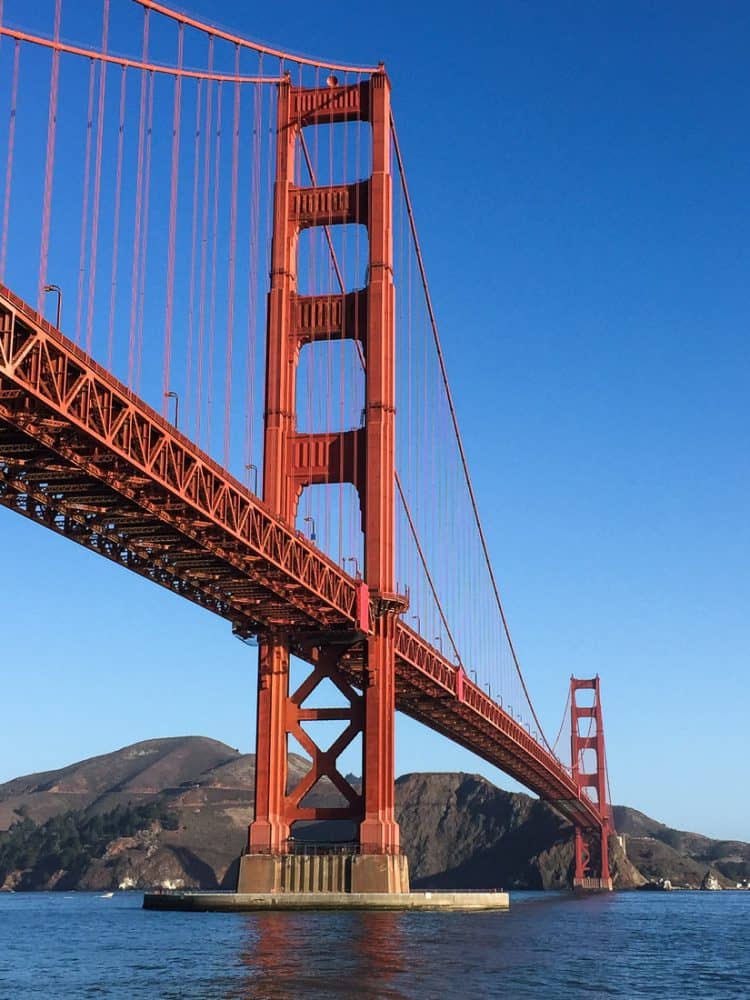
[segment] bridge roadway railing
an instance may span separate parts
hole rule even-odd
[[[150,407],[6,288],[0,285],[0,417],[70,461],[82,473],[97,476],[138,504],[147,492],[147,505],[159,508],[181,532],[191,530],[181,514],[200,527],[201,540],[219,559],[254,577],[266,592],[276,595],[291,612],[285,619],[263,622],[275,627],[349,628],[361,619],[359,585],[302,535],[275,517],[264,504]],[[253,597],[236,607],[239,620],[253,618]],[[262,612],[262,590],[255,608]]]
[[[4,286],[0,286],[0,502],[225,617],[242,632],[277,630],[309,640],[312,635],[338,636],[351,644],[340,665],[355,685],[362,683],[361,643],[355,641],[369,630],[375,608],[363,583],[350,576],[297,531],[280,521],[262,502],[167,421]],[[577,789],[570,774],[556,758],[458,668],[400,619],[396,635],[396,707],[488,760],[553,804],[567,817],[584,828],[600,828],[603,823],[595,804]]]
[[[396,642],[397,708],[445,735],[501,769],[551,803],[570,820],[586,829],[601,829],[602,820],[595,803],[578,790],[570,773],[558,759],[482,689],[404,622],[399,622]]]

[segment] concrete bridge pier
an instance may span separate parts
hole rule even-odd
[[[244,854],[240,860],[237,889],[238,893],[392,893],[403,894],[409,892],[408,860],[404,854],[361,854],[351,853],[270,855]]]

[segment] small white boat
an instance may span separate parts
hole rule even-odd
[[[99,897],[102,899],[108,899],[113,898],[114,894],[114,892],[108,892],[103,894]]]

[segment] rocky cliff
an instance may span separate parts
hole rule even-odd
[[[96,889],[166,887],[233,887],[236,861],[245,843],[255,774],[255,759],[214,740],[196,737],[150,740],[55,771],[22,777],[0,786],[0,837],[0,887]],[[570,884],[572,857],[571,827],[548,805],[526,795],[504,792],[480,776],[468,774],[407,774],[396,785],[397,812],[414,888],[561,888]],[[627,858],[614,838],[610,846],[616,885],[627,889],[646,881],[637,869],[644,863],[646,879],[660,875],[678,883],[701,884],[714,842],[696,835],[680,835],[632,810],[615,810],[618,831],[627,833]],[[750,845],[734,845],[711,862],[726,885],[730,864],[750,862]],[[294,835],[302,839],[345,839],[346,827],[295,828]],[[316,784],[315,794],[321,805],[335,800],[336,791],[325,781]],[[306,771],[305,759],[290,756],[290,782],[295,783]],[[669,852],[649,866],[644,846]],[[698,866],[676,878],[677,860]]]
[[[737,841],[715,840],[702,835],[670,828],[631,808],[615,806],[613,811],[616,828],[625,839],[628,856],[648,880],[655,882],[666,878],[675,886],[699,887],[707,875],[713,876],[721,887],[730,888],[750,878],[750,844]]]

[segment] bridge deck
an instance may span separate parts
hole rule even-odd
[[[360,608],[363,588],[301,534],[283,523],[253,494],[9,290],[0,285],[0,503],[229,620],[244,634],[282,629],[293,637],[300,656],[318,638],[341,642],[346,651],[340,667],[355,686],[362,686],[362,628],[378,612],[377,601]],[[580,792],[561,763],[438,651],[400,620],[397,627],[396,708],[483,757],[531,789],[585,829],[603,826],[596,805]]]

